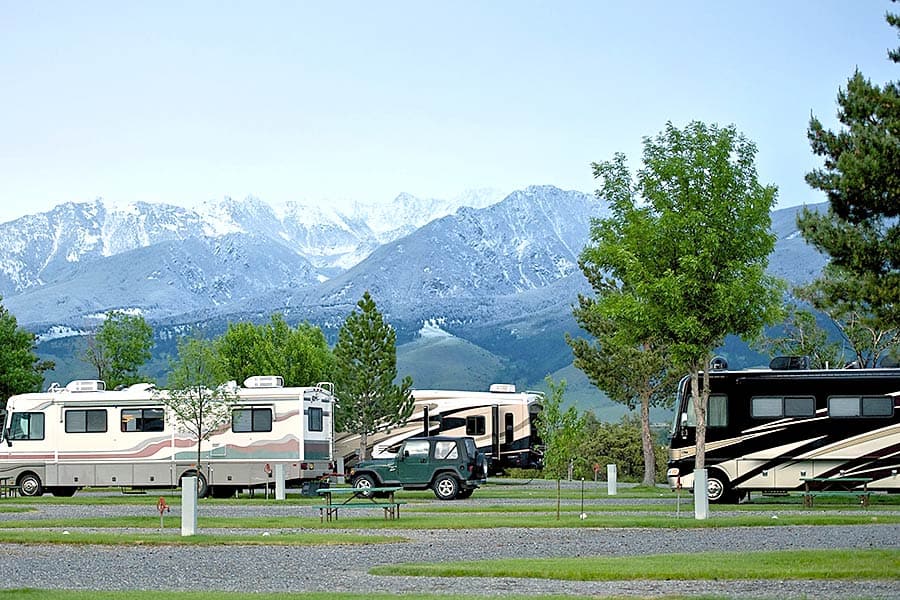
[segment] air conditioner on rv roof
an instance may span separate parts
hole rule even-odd
[[[248,378],[244,382],[244,388],[279,388],[284,386],[283,376],[253,376]]]
[[[516,393],[516,388],[514,384],[498,384],[492,384],[489,389],[490,392],[501,393]]]
[[[87,392],[106,391],[106,385],[104,381],[100,380],[75,380],[68,383],[65,389],[70,392]]]

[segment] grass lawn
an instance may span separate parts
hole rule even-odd
[[[569,558],[484,560],[472,562],[458,562],[388,565],[373,568],[370,572],[379,575],[429,576],[446,577],[503,577],[559,579],[585,581],[644,580],[839,579],[900,579],[900,550],[804,550],[788,551],[733,553],[726,552],[658,555],[631,557],[580,557],[576,560]]]

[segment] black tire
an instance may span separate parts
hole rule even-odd
[[[182,476],[182,480],[185,477],[197,477],[197,498],[206,498],[210,491],[210,487],[204,475],[195,471],[187,471]],[[182,487],[182,482],[180,479],[179,484]]]
[[[210,487],[210,494],[212,498],[221,499],[225,499],[234,497],[237,490],[237,488],[233,486],[227,486],[218,485]]]
[[[370,474],[364,473],[355,476],[352,478],[351,483],[352,487],[360,489],[378,487],[378,483],[375,477]],[[366,497],[370,496],[370,494],[364,494]]]
[[[713,472],[708,476],[707,483],[707,495],[710,503],[730,503],[734,502],[735,494],[727,477],[718,472]]]
[[[72,497],[76,493],[77,487],[73,486],[62,486],[60,487],[54,487],[49,490],[53,496],[58,497]]]
[[[28,497],[38,497],[43,495],[44,491],[42,483],[39,477],[35,473],[28,472],[21,475],[17,481],[21,495]]]
[[[433,483],[432,488],[436,497],[441,500],[453,500],[458,496],[460,489],[460,484],[456,477],[448,473],[438,475]]]

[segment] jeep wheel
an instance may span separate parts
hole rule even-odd
[[[474,488],[469,488],[465,489],[461,489],[457,494],[456,499],[465,499],[470,498],[474,491]]]
[[[370,488],[377,487],[377,483],[372,475],[366,474],[361,474],[354,477],[351,482],[352,487],[360,489],[365,489]],[[367,497],[371,494],[365,494]]]
[[[452,500],[457,497],[460,488],[458,480],[452,475],[445,473],[437,477],[433,484],[433,490],[437,498],[441,500]]]

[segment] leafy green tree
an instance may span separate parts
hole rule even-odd
[[[269,323],[257,326],[247,322],[229,324],[227,331],[216,341],[216,348],[230,378],[240,383],[253,375],[281,375],[286,386],[306,386],[331,379],[334,359],[324,334],[319,328],[305,322],[292,329],[280,314],[273,314]]]
[[[544,444],[543,465],[544,473],[557,480],[557,519],[560,518],[561,479],[574,467],[584,425],[583,419],[573,405],[564,411],[562,407],[567,385],[565,379],[556,384],[548,375],[546,381],[550,392],[542,401],[542,409],[536,420],[538,436]]]
[[[153,331],[142,315],[131,315],[122,311],[111,311],[106,313],[106,317],[103,323],[94,334],[88,337],[87,346],[82,357],[97,370],[97,379],[104,380],[109,388],[137,383],[144,379],[139,373],[140,367],[150,360],[153,343]]]
[[[35,335],[19,327],[16,319],[4,306],[0,305],[0,365],[0,407],[5,407],[7,398],[16,394],[39,391],[43,382],[44,372],[54,368],[54,362],[41,360],[35,353]]]
[[[795,306],[789,306],[783,326],[783,334],[779,337],[766,337],[761,340],[760,350],[774,356],[807,356],[810,360],[810,367],[814,369],[834,368],[842,366],[844,362],[842,349],[840,344],[829,340],[828,330],[819,325],[813,312],[801,309]]]
[[[643,436],[640,416],[633,413],[624,415],[619,422],[612,423],[599,421],[593,413],[589,411],[584,414],[584,429],[581,443],[577,451],[578,456],[583,457],[584,461],[575,472],[576,477],[584,477],[588,479],[595,477],[594,466],[603,469],[606,464],[617,464],[617,474],[620,479],[628,481],[640,481],[644,478],[645,464]],[[661,443],[658,434],[653,434],[652,439],[652,446],[656,459],[656,479],[665,477],[667,447]]]
[[[358,309],[351,312],[340,329],[337,343],[334,349],[335,365],[335,390],[340,401],[336,416],[336,428],[340,431],[360,435],[359,459],[363,460],[367,458],[368,435],[380,430],[404,424],[412,413],[414,400],[411,392],[412,378],[405,376],[399,386],[394,383],[398,376],[396,362],[396,332],[383,318],[370,294],[367,290],[357,305]]]
[[[857,333],[868,339],[866,351],[856,353],[862,364],[874,365],[886,345],[888,351],[900,344],[900,226],[900,129],[900,86],[894,81],[881,86],[871,82],[857,69],[837,95],[838,119],[843,127],[836,131],[827,130],[815,116],[810,119],[808,137],[814,154],[824,159],[824,166],[807,174],[806,181],[814,189],[824,192],[830,204],[825,214],[804,209],[797,218],[803,238],[831,257],[821,277],[812,284],[808,293],[816,307],[828,313],[854,339]],[[900,17],[888,13],[887,20],[892,27],[900,28]],[[900,50],[887,53],[892,62],[900,62]]]
[[[639,406],[644,464],[643,485],[654,486],[657,477],[656,452],[650,424],[650,406],[671,407],[679,374],[670,369],[666,346],[649,339],[641,340],[631,337],[632,332],[624,327],[619,327],[615,321],[602,315],[603,309],[597,304],[617,301],[616,295],[628,292],[615,282],[601,277],[592,267],[592,248],[588,247],[582,254],[581,267],[591,282],[598,297],[594,298],[579,296],[579,304],[574,310],[574,315],[580,326],[594,338],[593,343],[583,338],[566,337],[575,357],[574,366],[584,372],[593,385],[604,391],[611,400],[624,404],[632,411]]]
[[[231,420],[231,409],[236,397],[226,384],[227,375],[212,342],[196,338],[178,341],[178,356],[170,365],[170,372],[168,376],[168,391],[157,392],[158,399],[167,406],[174,418],[177,427],[185,433],[189,434],[197,444],[196,470],[198,475],[202,474],[202,441],[208,441],[211,435]],[[202,482],[198,482],[202,494],[205,487]]]
[[[780,285],[764,273],[775,240],[770,231],[770,211],[775,202],[776,188],[759,184],[754,163],[756,147],[732,126],[721,128],[694,121],[681,131],[669,123],[660,135],[643,140],[643,166],[633,179],[624,155],[618,153],[613,160],[594,164],[594,174],[604,182],[597,195],[610,201],[611,217],[592,222],[590,260],[592,270],[619,281],[623,290],[596,304],[601,316],[624,328],[632,340],[652,340],[667,347],[673,367],[688,370],[692,384],[692,400],[697,418],[696,469],[705,468],[706,413],[709,395],[708,367],[715,349],[723,343],[726,335],[753,336],[779,316]]]

